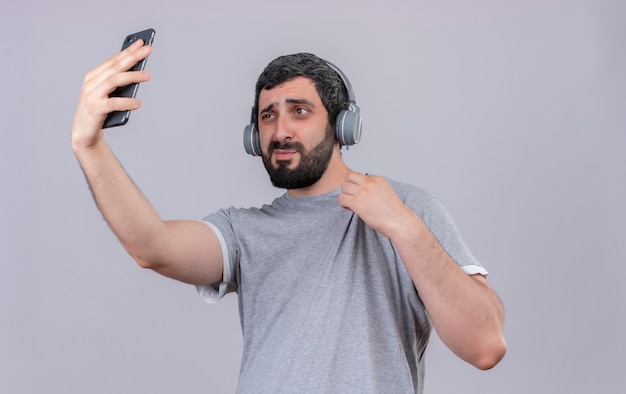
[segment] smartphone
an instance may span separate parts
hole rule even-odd
[[[145,45],[152,45],[155,34],[155,29],[148,29],[143,31],[128,35],[124,40],[121,51],[125,49],[138,40],[142,39]],[[108,114],[103,124],[103,128],[107,128],[124,125],[128,122],[131,111],[114,111]],[[132,83],[132,84],[116,88],[108,97],[126,97],[135,98],[138,90],[139,83]],[[128,71],[140,71],[144,70],[148,58],[144,58]]]

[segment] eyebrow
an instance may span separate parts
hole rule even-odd
[[[309,106],[313,108],[316,108],[315,104],[312,102],[308,100],[304,99],[286,99],[285,103],[292,104],[304,104]],[[273,102],[274,103],[271,103],[260,111],[260,115],[261,114],[271,111],[277,103]]]

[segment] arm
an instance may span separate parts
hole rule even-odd
[[[448,255],[418,216],[402,202],[384,178],[368,176],[353,172],[348,175],[342,187],[342,193],[339,197],[339,204],[354,211],[371,227],[390,239],[396,247],[416,287],[440,338],[457,356],[481,369],[488,369],[496,365],[507,351],[503,334],[504,314],[502,303],[482,275],[467,275]]]
[[[222,252],[216,236],[208,225],[194,221],[163,221],[145,197],[132,181],[111,151],[104,138],[104,131],[101,127],[107,114],[115,110],[134,110],[141,106],[140,100],[127,98],[109,98],[108,96],[116,87],[149,80],[150,75],[146,72],[125,72],[153,50],[139,41],[86,74],[71,130],[72,147],[85,175],[97,205],[105,219],[123,246],[140,266],[153,269],[164,275],[193,284],[205,284],[219,282],[222,278]]]

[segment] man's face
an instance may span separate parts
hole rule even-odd
[[[327,169],[335,144],[334,132],[328,123],[328,114],[311,80],[303,77],[297,77],[269,90],[261,90],[259,97],[259,106],[258,123],[263,162],[274,186],[287,189],[296,189],[308,187],[318,181]]]

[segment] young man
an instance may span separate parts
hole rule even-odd
[[[365,175],[349,169],[342,160],[336,129],[336,117],[349,107],[349,87],[336,68],[309,53],[280,57],[269,64],[258,79],[253,116],[263,162],[275,186],[287,189],[286,194],[259,209],[224,209],[200,221],[163,221],[114,157],[103,137],[102,123],[110,110],[135,110],[141,105],[137,99],[109,98],[108,94],[118,86],[150,80],[149,72],[125,72],[152,51],[139,41],[87,74],[72,126],[72,144],[100,210],[126,250],[141,266],[194,285],[206,300],[214,302],[230,290],[238,293],[244,344],[238,391],[243,393],[306,392],[423,392],[423,355],[433,325],[445,344],[461,358],[483,370],[495,366],[507,351],[503,335],[503,306],[485,279],[486,273],[463,242],[448,214],[438,201],[423,190],[382,177]]]

